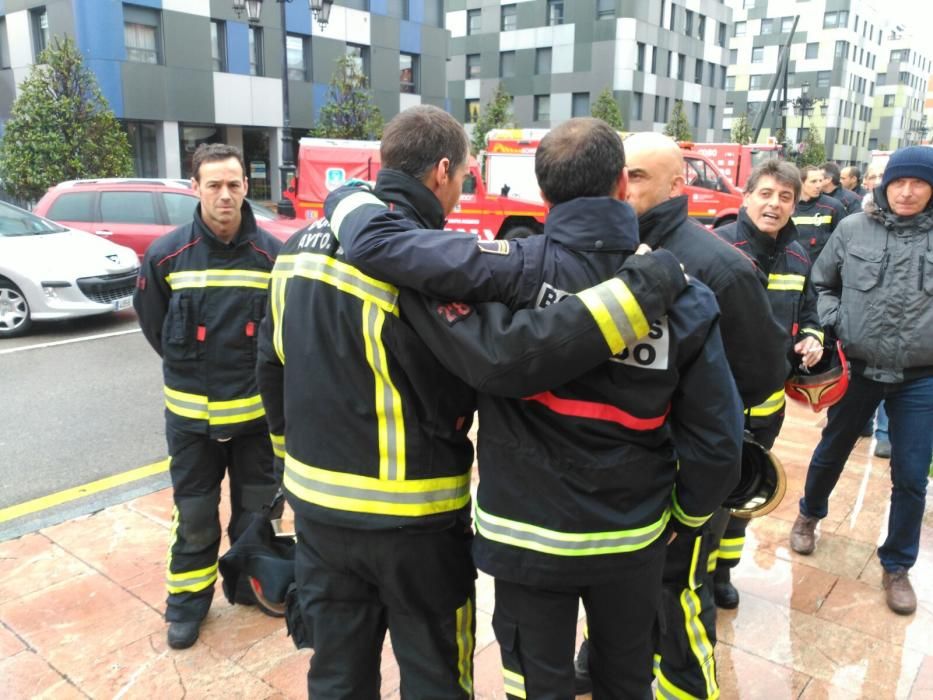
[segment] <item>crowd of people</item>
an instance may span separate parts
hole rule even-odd
[[[254,513],[273,518],[284,494],[295,515],[294,583],[281,602],[295,645],[314,648],[307,676],[309,698],[378,698],[384,637],[390,633],[404,698],[472,698],[476,571],[495,579],[494,625],[508,697],[565,699],[586,691],[600,698],[717,698],[716,608],[737,608],[741,598],[729,574],[740,562],[748,520],[725,507],[752,453],[767,452],[782,430],[788,379],[817,371],[842,348],[849,363],[848,387],[828,410],[826,427],[812,458],[789,543],[801,555],[813,553],[831,493],[860,434],[876,432],[876,455],[890,458],[892,489],[887,538],[879,549],[886,603],[896,613],[911,614],[917,605],[908,574],[917,557],[933,436],[933,149],[916,146],[895,151],[884,169],[826,164],[801,168],[780,160],[767,161],[750,174],[738,220],[711,232],[689,218],[681,150],[672,139],[650,132],[621,137],[598,118],[573,118],[550,130],[536,152],[535,171],[549,214],[542,235],[494,242],[442,229],[459,199],[470,153],[463,125],[439,108],[421,105],[401,112],[386,125],[376,185],[351,183],[330,194],[322,217],[282,244],[258,228],[250,208],[242,153],[223,143],[198,147],[191,180],[200,200],[192,221],[156,241],[145,255],[133,301],[145,336],[164,362],[166,432],[175,505],[166,577],[168,644],[179,650],[195,645],[218,579],[220,483],[228,474],[232,512],[226,535],[236,544]],[[224,578],[226,597],[239,604],[262,603],[248,576]],[[471,497],[473,415],[479,415],[476,496]],[[579,603],[587,613],[586,642],[575,650]]]

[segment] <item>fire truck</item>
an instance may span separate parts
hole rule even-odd
[[[527,200],[541,201],[540,194],[534,170],[534,155],[540,141],[548,131],[547,129],[493,129],[487,134],[486,149],[483,155],[487,187],[489,191],[498,191]],[[711,160],[690,143],[680,143],[684,158],[685,193],[689,198],[688,210],[691,217],[710,227],[716,227],[735,220],[743,201],[742,194]],[[624,139],[627,134],[620,132],[620,136]]]
[[[738,188],[743,189],[750,173],[757,166],[770,159],[782,157],[783,149],[779,144],[753,144],[719,143],[689,143],[683,142],[681,147],[688,146],[714,163],[724,176],[729,177]]]
[[[323,204],[327,194],[352,179],[375,181],[380,165],[379,141],[361,141],[315,138],[301,138],[296,176],[285,194],[293,203],[298,218],[313,220],[322,216]],[[548,209],[539,201],[528,201],[501,194],[490,194],[482,178],[477,161],[471,157],[468,174],[465,179],[459,204],[447,219],[447,229],[471,232],[484,239],[504,239],[521,237],[541,232]]]

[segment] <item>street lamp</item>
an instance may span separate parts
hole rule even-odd
[[[927,123],[927,117],[925,113],[921,118],[917,126],[912,130],[917,136],[917,143],[921,145],[924,141],[929,130]]]
[[[280,172],[281,187],[283,191],[288,187],[290,175],[295,169],[293,158],[294,147],[289,115],[289,91],[286,13],[286,4],[294,0],[275,0],[280,7],[283,54],[282,69],[283,118]],[[245,11],[249,23],[254,25],[260,22],[263,0],[232,0],[234,10],[239,18]],[[327,26],[334,0],[307,0],[312,15],[322,30]],[[290,200],[283,196],[276,207],[281,215],[295,216],[294,208]]]
[[[817,104],[823,101],[819,98],[814,98],[809,96],[809,82],[804,82],[801,86],[801,93],[799,97],[788,102],[800,116],[800,124],[798,132],[798,151],[802,146],[803,140],[802,135],[806,116],[813,112]],[[824,115],[826,111],[827,105],[823,103],[821,109]]]

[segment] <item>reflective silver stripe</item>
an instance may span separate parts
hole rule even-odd
[[[340,236],[340,229],[346,216],[350,214],[358,208],[367,205],[373,205],[385,209],[386,205],[369,191],[360,191],[347,196],[341,200],[329,220],[331,229],[335,237],[339,240]]]
[[[507,694],[520,698],[526,698],[526,694],[524,676],[520,674],[503,667],[503,679],[504,689]]]
[[[648,334],[650,327],[637,300],[622,280],[614,278],[581,292],[577,295],[593,316],[613,354],[617,354],[627,347],[633,346],[638,339]]]
[[[658,538],[663,532],[670,517],[670,512],[665,510],[658,521],[647,526],[625,530],[590,533],[565,533],[488,514],[477,505],[475,514],[477,531],[487,539],[509,545],[560,556],[588,556],[632,551],[643,548]]]
[[[395,400],[399,398],[389,375],[385,353],[381,340],[381,331],[384,315],[376,305],[369,302],[364,302],[364,336],[367,343],[367,358],[370,362],[375,379],[377,425],[380,457],[380,478],[389,480],[404,479],[404,465],[400,464],[399,453],[400,441],[404,441],[404,436],[400,434],[397,418],[400,417],[400,406]]]
[[[684,615],[685,629],[689,644],[697,665],[705,681],[707,693],[704,697],[718,697],[719,689],[716,679],[714,651],[700,616],[701,603],[697,594],[688,588],[683,590],[680,597],[680,602]]]
[[[742,537],[721,539],[718,552],[719,559],[740,559],[745,540],[744,536]]]
[[[271,273],[264,271],[238,270],[208,269],[173,272],[166,276],[166,280],[173,291],[185,288],[201,288],[211,286],[240,286],[264,289],[268,288]]]
[[[368,277],[354,268],[326,256],[305,253],[298,256],[294,264],[294,274],[331,283],[344,291],[359,292],[363,299],[369,298],[386,311],[394,313],[398,295],[395,288]]]

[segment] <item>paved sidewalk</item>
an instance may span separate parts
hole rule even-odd
[[[170,651],[165,641],[163,577],[171,507],[170,491],[162,490],[121,505],[0,544],[0,696],[8,700],[31,698],[305,698],[305,674],[310,652],[296,652],[281,623],[251,608],[228,605],[219,590],[196,647],[185,651]],[[925,519],[920,559],[911,575],[921,604],[915,616],[899,617],[885,607],[875,549],[884,534],[890,487],[887,461],[870,457],[871,441],[864,439],[859,443],[832,499],[815,555],[802,557],[790,551],[787,542],[807,464],[824,418],[793,406],[775,450],[788,471],[788,493],[784,503],[769,516],[755,520],[749,530],[746,555],[733,578],[743,597],[739,610],[719,614],[718,674],[725,699],[933,698],[933,515]],[[498,651],[490,625],[493,601],[491,580],[480,577],[477,606],[476,696],[481,699],[504,698]],[[398,670],[388,644],[383,657],[383,698],[400,698]]]

